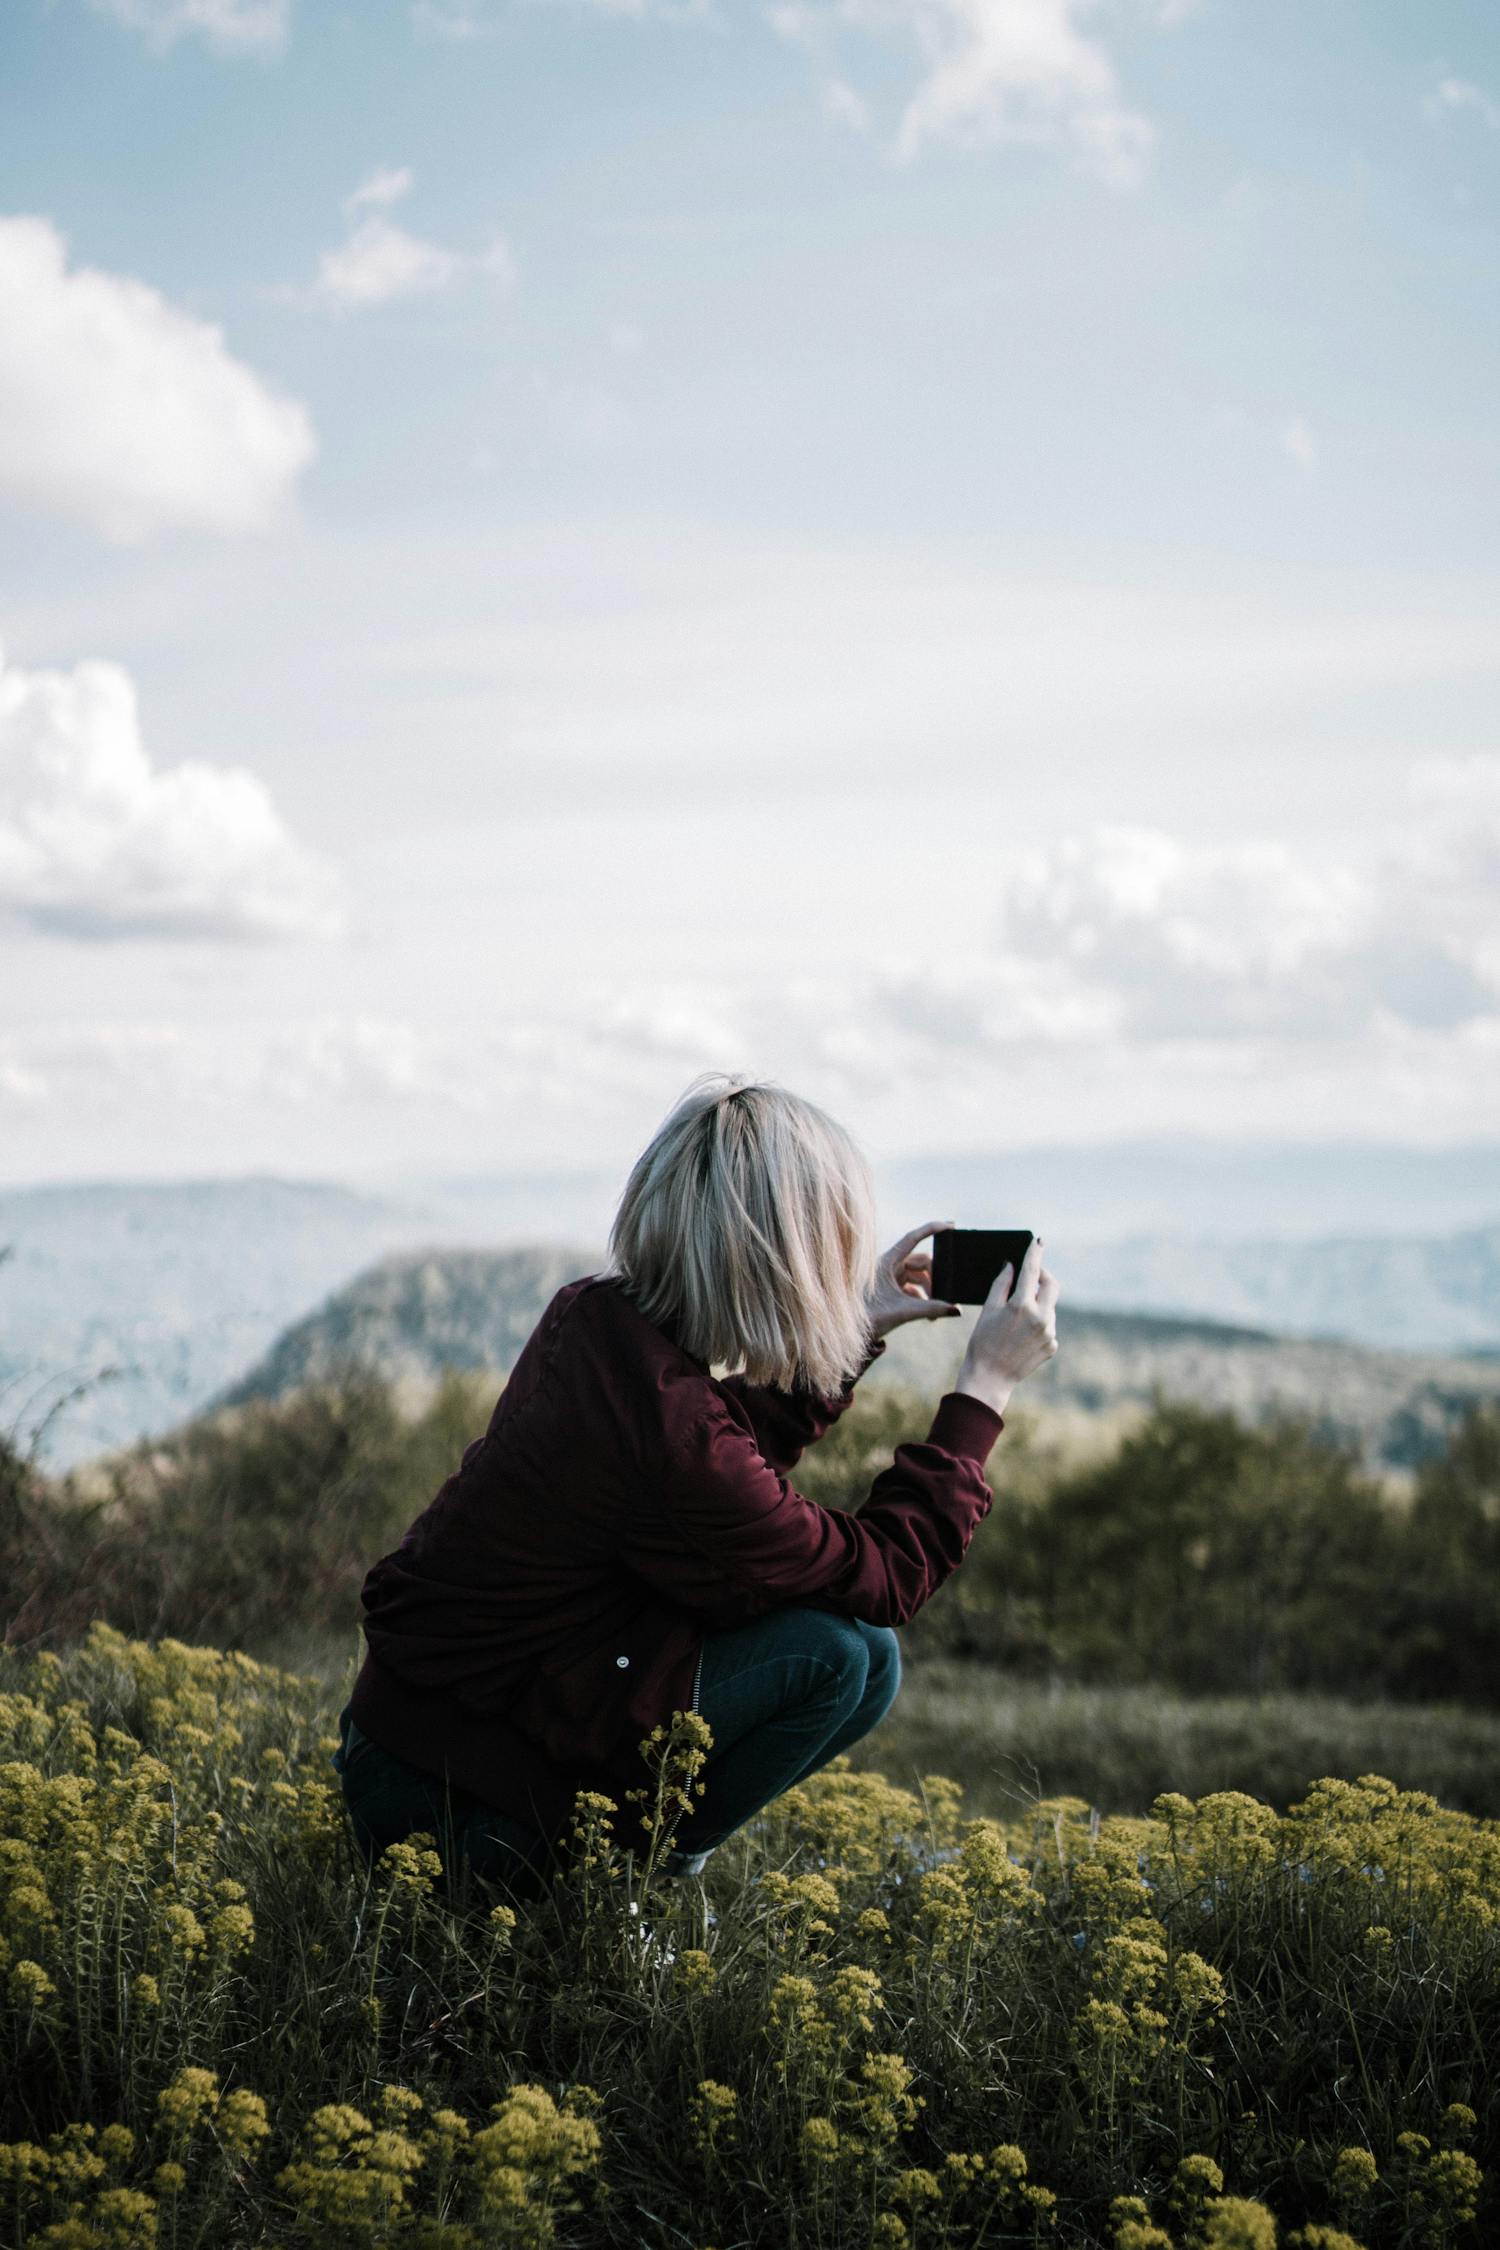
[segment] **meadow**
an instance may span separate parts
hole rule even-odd
[[[946,2250],[1053,2243],[1064,2250],[1469,2250],[1500,2236],[1492,2056],[1500,2045],[1500,1717],[1488,1671],[1500,1432],[1481,1414],[1398,1500],[1301,1427],[1247,1432],[1229,1417],[1163,1404],[1130,1438],[1090,1461],[1059,1461],[1022,1415],[970,1562],[906,1632],[907,1685],[878,1733],[730,1840],[699,1883],[663,1885],[655,1861],[705,1748],[697,1720],[656,1741],[653,1804],[582,1799],[546,1895],[526,1904],[454,1877],[426,1837],[360,1863],[328,1759],[356,1645],[359,1577],[429,1495],[491,1401],[457,1379],[413,1419],[372,1376],[196,1424],[85,1479],[46,1479],[19,1445],[0,1446],[0,1561],[10,1593],[0,1665],[0,2244],[71,2250],[286,2243],[593,2250]],[[860,1400],[797,1473],[826,1505],[850,1505],[921,1415],[920,1401]]]
[[[1079,1797],[1036,1801],[1012,1821],[970,1815],[957,1784],[932,1775],[912,1792],[840,1763],[789,1794],[714,1856],[703,1884],[662,1885],[655,1860],[704,1754],[701,1722],[686,1718],[654,1743],[655,1798],[623,1807],[585,1796],[546,1896],[522,1907],[446,1874],[429,1838],[391,1848],[369,1874],[353,1854],[330,1762],[332,1707],[318,1682],[213,1649],[139,1642],[98,1624],[77,1648],[0,1659],[0,2209],[6,2242],[62,2250],[198,2244],[631,2245],[646,2250],[917,2250],[1001,2244],[1109,2245],[1111,2250],[1401,2250],[1494,2238],[1492,2058],[1500,2032],[1500,1828],[1376,1776],[1320,1782],[1282,1815],[1244,1793],[1161,1794],[1143,1816],[1101,1815]]]

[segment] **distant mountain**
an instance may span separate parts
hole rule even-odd
[[[1287,1335],[1340,1337],[1380,1348],[1451,1351],[1500,1349],[1500,1224],[1440,1238],[1338,1238],[1316,1241],[1196,1239],[1141,1235],[1110,1243],[1067,1242],[1057,1250],[1058,1273],[1067,1272],[1069,1289],[1096,1305],[1248,1320]]]
[[[604,1251],[544,1244],[514,1247],[500,1252],[466,1251],[398,1256],[382,1261],[286,1331],[257,1365],[225,1391],[217,1403],[238,1404],[254,1398],[279,1398],[310,1383],[328,1381],[352,1363],[376,1368],[402,1387],[420,1392],[446,1369],[493,1371],[498,1378],[511,1369],[548,1303],[566,1281],[600,1269]]]
[[[54,1408],[41,1457],[58,1467],[180,1421],[263,1350],[305,1307],[397,1245],[434,1238],[431,1215],[329,1184],[253,1178],[185,1183],[101,1183],[0,1192],[0,1248],[12,1253],[0,1266],[0,1428],[17,1429],[22,1439]]]
[[[1434,1151],[1384,1145],[1224,1144],[1143,1140],[1102,1146],[934,1156],[875,1165],[883,1240],[934,1214],[968,1225],[1026,1223],[1042,1229],[1072,1305],[1158,1313],[1433,1352],[1500,1347],[1500,1143]],[[0,1192],[0,1323],[0,1429],[30,1433],[51,1411],[41,1457],[57,1467],[182,1421],[262,1357],[291,1323],[364,1270],[395,1253],[604,1242],[625,1168],[414,1180],[385,1194],[272,1178],[166,1183],[101,1183]]]
[[[1500,1359],[1378,1352],[1339,1342],[1291,1339],[1216,1322],[1086,1308],[1069,1301],[1058,1313],[1063,1351],[1017,1395],[1028,1408],[1070,1419],[1130,1418],[1154,1393],[1231,1408],[1248,1422],[1263,1421],[1279,1409],[1305,1411],[1320,1431],[1358,1445],[1371,1465],[1404,1469],[1440,1451],[1471,1400],[1500,1397]],[[600,1269],[602,1251],[533,1245],[498,1253],[473,1252],[393,1257],[361,1275],[280,1339],[269,1355],[225,1394],[224,1404],[280,1396],[356,1362],[380,1369],[418,1396],[448,1367],[489,1371],[500,1384],[550,1298],[566,1280]],[[864,1379],[873,1388],[902,1384],[933,1400],[953,1381],[975,1313],[960,1322],[903,1324]]]

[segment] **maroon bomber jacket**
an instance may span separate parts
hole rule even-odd
[[[394,1549],[371,1567],[363,1586],[367,1654],[351,1695],[352,1719],[378,1746],[554,1836],[566,1821],[575,1790],[594,1787],[617,1799],[646,1780],[637,1745],[654,1724],[696,1704],[703,1636],[796,1603],[891,1627],[906,1623],[960,1564],[993,1496],[982,1471],[1004,1419],[976,1397],[950,1390],[938,1402],[925,1440],[901,1443],[856,1513],[826,1510],[794,1489],[785,1473],[851,1403],[854,1383],[886,1345],[876,1340],[838,1394],[753,1385],[737,1374],[719,1378],[639,1309],[619,1277],[587,1275],[558,1289],[510,1373],[487,1428]]]

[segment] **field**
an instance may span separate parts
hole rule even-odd
[[[1451,1808],[1500,1816],[1500,1714],[1462,1706],[1357,1701],[1329,1695],[1271,1692],[1258,1696],[1188,1696],[1157,1685],[1110,1686],[1023,1680],[975,1661],[927,1657],[909,1668],[902,1692],[877,1732],[854,1748],[853,1759],[909,1786],[912,1775],[935,1768],[961,1782],[972,1811],[1010,1819],[1037,1796],[1080,1796],[1103,1812],[1138,1812],[1169,1788],[1194,1796],[1225,1790],[1247,1792],[1283,1810],[1321,1778],[1377,1771],[1404,1789],[1426,1789]]]
[[[631,2245],[643,2250],[928,2250],[1039,2243],[1118,2250],[1397,2250],[1495,2239],[1493,2057],[1500,2040],[1500,1827],[1375,1774],[1317,1781],[1281,1812],[1242,1792],[1158,1795],[1147,1814],[1107,1814],[1064,1794],[979,1817],[946,1778],[910,1790],[840,1765],[785,1798],[711,1860],[705,1885],[663,1886],[654,1864],[673,1804],[703,1752],[687,1721],[656,1749],[662,1780],[655,1808],[580,1799],[571,1850],[544,1900],[522,1908],[442,1882],[440,1860],[419,1840],[388,1852],[371,1878],[353,1857],[329,1760],[333,1704],[326,1684],[214,1649],[138,1641],[97,1623],[80,1646],[0,1662],[1,2240],[64,2249],[204,2244]]]

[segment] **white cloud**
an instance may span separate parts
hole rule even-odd
[[[343,209],[353,228],[345,243],[321,256],[315,294],[345,307],[368,307],[408,296],[442,290],[466,273],[483,273],[507,284],[514,279],[514,264],[508,247],[499,236],[477,254],[457,251],[409,233],[384,215],[386,209],[410,191],[413,177],[410,168],[379,169],[345,199]],[[373,214],[353,224],[362,210]]]
[[[419,33],[455,43],[470,43],[477,40],[498,36],[501,26],[499,20],[486,10],[482,0],[413,0],[412,23]]]
[[[857,81],[874,45],[904,52],[921,74],[896,123],[893,149],[906,160],[934,141],[974,147],[1013,143],[1069,148],[1080,168],[1120,190],[1137,186],[1149,163],[1154,137],[1150,122],[1123,99],[1104,44],[1081,27],[1097,0],[772,0],[763,13],[774,33],[808,53],[819,75],[821,99],[827,115],[860,131],[871,128],[871,94]],[[485,0],[414,0],[412,19],[420,33],[464,43],[497,34],[502,18]],[[713,22],[707,0],[591,0],[598,11],[616,16]],[[1197,13],[1202,0],[1137,0],[1136,11],[1154,32],[1173,30]],[[889,74],[878,61],[871,75],[878,84]]]
[[[377,169],[344,200],[342,207],[347,218],[352,220],[358,212],[368,207],[385,208],[408,193],[413,183],[413,173],[409,167]]]
[[[1062,1024],[1102,1023],[1119,1036],[1219,1041],[1264,1034],[1290,1040],[1366,1034],[1385,1021],[1423,1032],[1447,1032],[1478,1019],[1500,1020],[1500,938],[1493,907],[1500,890],[1500,758],[1445,771],[1440,787],[1414,790],[1427,809],[1408,815],[1374,846],[1339,858],[1266,841],[1192,847],[1156,829],[1104,825],[1030,853],[1007,878],[994,933],[1003,979],[1054,986]]]
[[[991,944],[945,950],[923,911],[895,924],[887,957],[729,971],[691,956],[664,975],[638,972],[607,958],[543,996],[522,979],[482,975],[482,998],[452,988],[435,1008],[408,988],[339,1009],[324,1001],[175,1020],[39,1020],[0,1036],[0,1105],[15,1166],[54,1170],[56,1135],[86,1108],[109,1118],[108,1165],[171,1169],[162,1116],[194,1159],[362,1172],[375,1162],[467,1170],[615,1160],[695,1070],[709,1065],[776,1077],[849,1116],[872,1147],[999,1148],[1152,1132],[1359,1138],[1371,1131],[1428,1140],[1488,1133],[1500,1098],[1500,757],[1424,764],[1382,835],[1346,851],[1253,840],[1209,846],[1145,826],[1097,826],[1032,850],[1005,880]]]
[[[166,528],[254,531],[271,524],[316,448],[310,419],[303,405],[277,395],[226,349],[221,328],[180,311],[144,282],[86,267],[67,268],[67,242],[44,216],[0,217],[0,499],[71,518],[119,543],[135,542]]]
[[[135,687],[127,670],[112,661],[83,661],[69,674],[7,667],[0,655],[0,909],[38,929],[77,938],[154,936],[244,939],[336,934],[343,919],[334,873],[290,837],[262,782],[245,770],[190,761],[169,769],[153,769],[142,744]]]
[[[1309,473],[1318,465],[1319,449],[1315,434],[1303,416],[1295,415],[1285,421],[1280,432],[1280,444],[1283,451],[1303,473]]]
[[[144,34],[151,47],[164,52],[185,35],[198,33],[221,52],[275,54],[286,44],[291,0],[90,0],[95,11]]]
[[[1424,113],[1434,122],[1455,114],[1466,114],[1477,118],[1481,124],[1491,131],[1500,131],[1500,104],[1472,82],[1457,78],[1444,78],[1424,102]]]
[[[869,130],[871,121],[868,105],[856,90],[843,79],[834,78],[829,80],[823,91],[823,102],[826,113],[839,122],[861,132]]]
[[[1121,190],[1138,184],[1148,163],[1154,136],[1149,121],[1124,103],[1105,47],[1079,27],[1091,0],[783,0],[767,17],[774,29],[818,57],[826,77],[825,101],[853,122],[865,100],[834,60],[847,51],[850,33],[914,52],[924,74],[901,114],[894,142],[897,155],[909,160],[931,141],[978,147],[1007,142],[1070,148],[1079,167]],[[1182,20],[1181,8],[1157,17],[1159,29]]]

